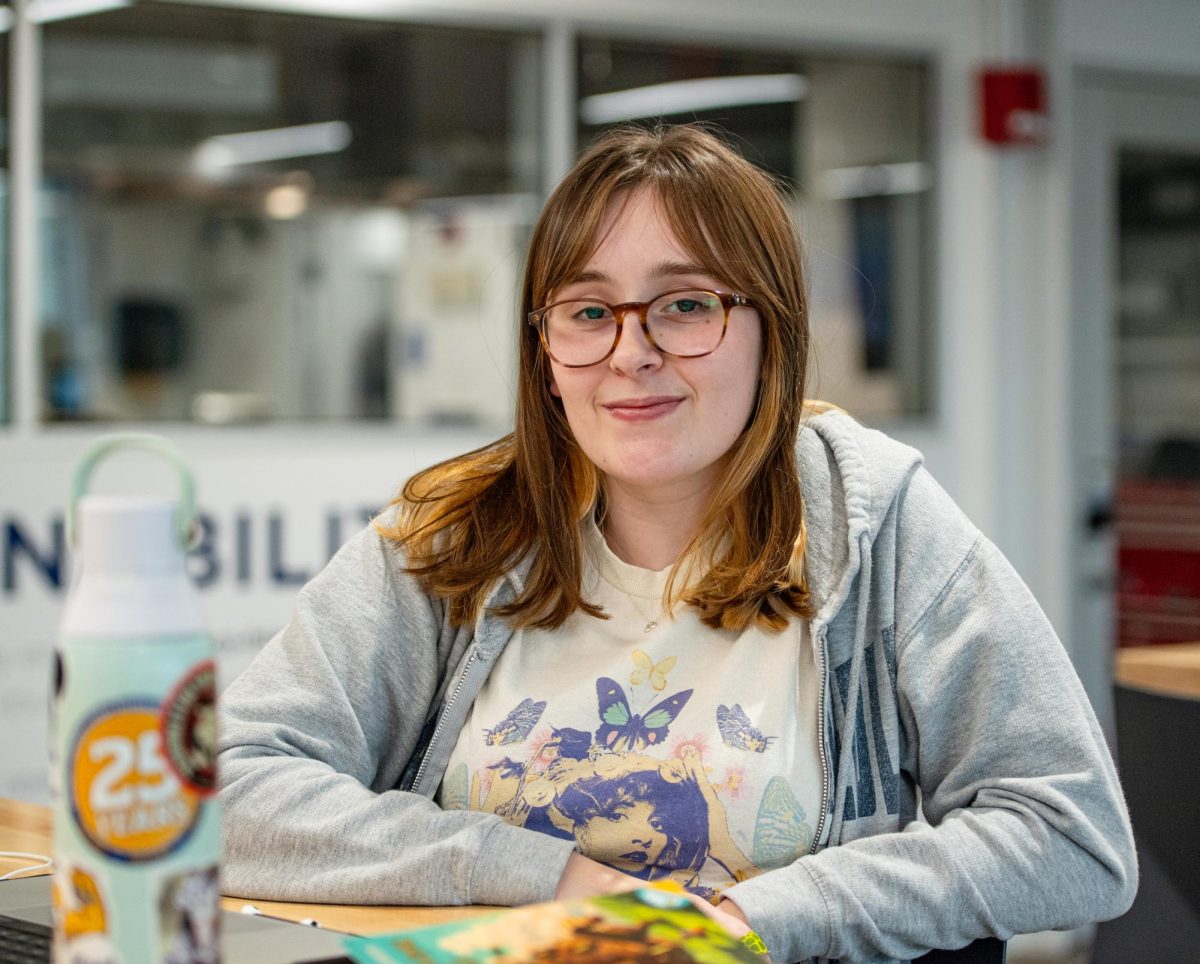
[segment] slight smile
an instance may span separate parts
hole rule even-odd
[[[649,421],[666,415],[673,411],[685,400],[678,396],[648,396],[636,398],[621,399],[602,405],[616,418],[626,421]]]

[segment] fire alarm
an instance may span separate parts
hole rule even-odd
[[[982,134],[987,142],[1002,145],[1040,145],[1046,142],[1049,128],[1043,72],[1037,68],[1004,67],[983,69],[980,74]]]

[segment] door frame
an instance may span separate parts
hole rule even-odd
[[[1088,519],[1112,505],[1117,474],[1117,360],[1116,311],[1119,284],[1118,159],[1120,149],[1130,147],[1200,153],[1200,79],[1080,67],[1075,73],[1072,102],[1070,240],[1071,305],[1066,495],[1070,531],[1066,543],[1072,652],[1084,686],[1110,739],[1113,725],[1112,686],[1115,644],[1116,539],[1112,525],[1093,529]]]

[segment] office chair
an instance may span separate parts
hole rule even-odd
[[[933,950],[915,960],[912,964],[1004,964],[1006,957],[1006,943],[996,938],[980,938],[962,948],[954,950]]]
[[[1200,699],[1116,685],[1114,702],[1118,767],[1126,796],[1139,855],[1140,885],[1134,904],[1124,916],[1098,925],[1092,958],[1095,964],[1113,964],[1130,960],[1176,961],[1195,960],[1200,938],[1200,834],[1196,830],[1196,803],[1200,789]]]

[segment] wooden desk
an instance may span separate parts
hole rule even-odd
[[[327,928],[359,934],[375,934],[440,923],[493,911],[493,907],[414,907],[314,904],[223,898],[222,905],[227,909],[238,911],[248,903],[253,903],[262,913],[291,920],[314,919]],[[0,850],[50,854],[52,847],[52,829],[49,809],[40,805],[0,798]],[[0,864],[0,876],[19,866],[21,862],[4,859]]]
[[[1200,642],[1119,648],[1117,652],[1115,678],[1118,685],[1170,695],[1200,699]]]

